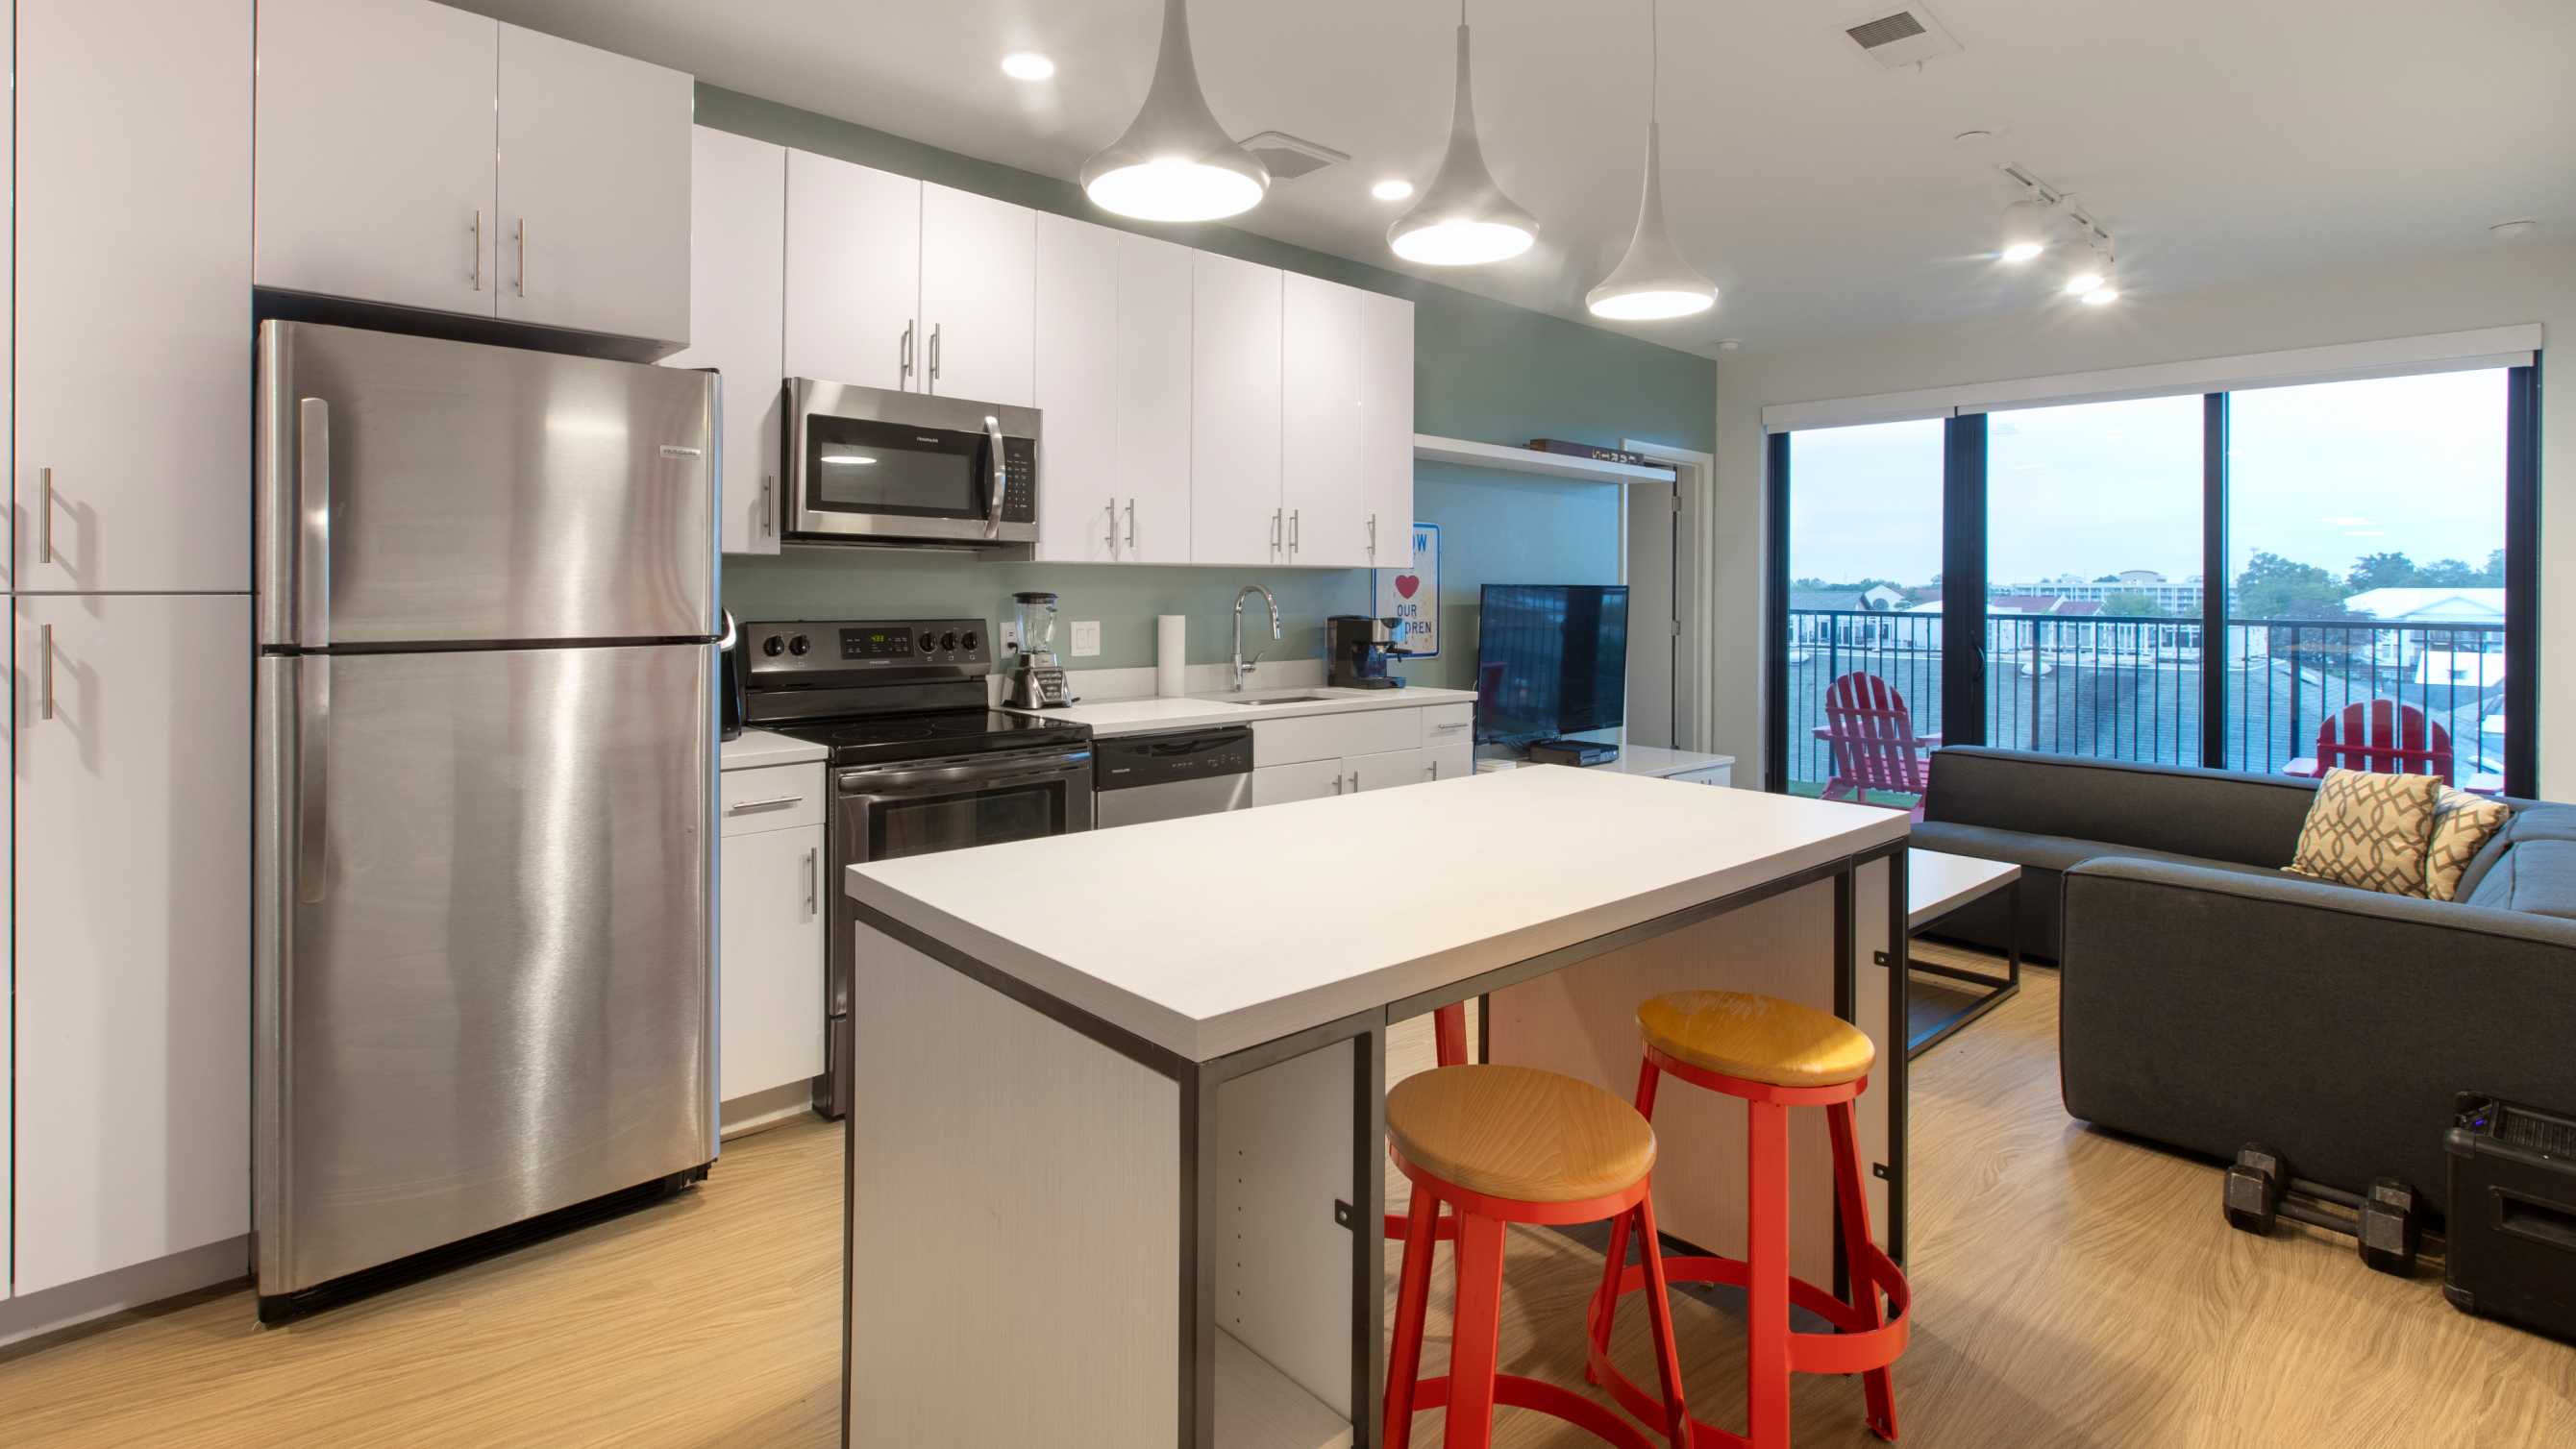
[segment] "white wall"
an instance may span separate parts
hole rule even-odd
[[[1757,785],[1762,775],[1763,546],[1765,541],[1763,406],[2538,322],[2547,340],[2576,342],[2576,245],[2496,247],[2341,275],[2308,276],[2166,298],[2139,288],[2110,310],[2056,306],[2036,290],[2031,308],[2010,316],[1903,330],[1857,341],[1741,352],[1720,358],[1717,380],[1717,601],[1712,639],[1716,708],[1714,749],[1738,756],[1737,780]],[[2552,380],[2544,363],[2542,414],[2542,645],[2576,638],[2576,374]],[[2544,791],[2576,795],[2576,664],[2550,671],[2543,655],[2539,759]]]

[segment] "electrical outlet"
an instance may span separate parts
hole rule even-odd
[[[1071,626],[1071,652],[1074,657],[1096,657],[1100,652],[1100,626],[1098,621],[1074,621]]]
[[[1001,623],[999,644],[1001,652],[1008,654],[1017,653],[1021,650],[1020,635],[1020,627],[1016,620],[1009,620]]]

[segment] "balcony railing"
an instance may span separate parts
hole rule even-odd
[[[2388,697],[2420,709],[2452,738],[2455,778],[2501,773],[2503,751],[2504,629],[2499,625],[2232,619],[2214,666],[2226,670],[2228,768],[2270,773],[2312,754],[2319,722],[2350,704]],[[2210,665],[2198,620],[2000,615],[1987,619],[1985,639],[1984,739],[1998,746],[2107,759],[2196,766],[2202,763],[2202,671]],[[1918,734],[1942,734],[1943,621],[1937,614],[1795,609],[1789,617],[1789,777],[1793,788],[1816,790],[1834,774],[1822,705],[1829,682],[1852,671],[1878,675],[1906,699]]]

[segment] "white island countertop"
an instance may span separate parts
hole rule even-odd
[[[1365,690],[1319,686],[1310,688],[1267,688],[1251,691],[1252,696],[1291,694],[1322,696],[1312,701],[1266,705],[1240,704],[1209,696],[1150,697],[1076,704],[1070,707],[1044,710],[1016,709],[1009,711],[1090,726],[1097,738],[1254,723],[1263,720],[1395,708],[1416,708],[1447,704],[1473,704],[1478,696],[1472,691],[1430,687]]]
[[[1417,786],[850,866],[844,888],[859,902],[985,965],[1191,1060],[1203,1061],[1371,1009],[1905,838],[1911,823],[1903,812],[1747,791],[1692,789],[1611,772],[1537,766]]]

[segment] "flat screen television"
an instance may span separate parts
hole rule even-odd
[[[1515,747],[1624,725],[1629,589],[1624,586],[1486,584],[1480,597],[1476,724],[1476,741]]]

